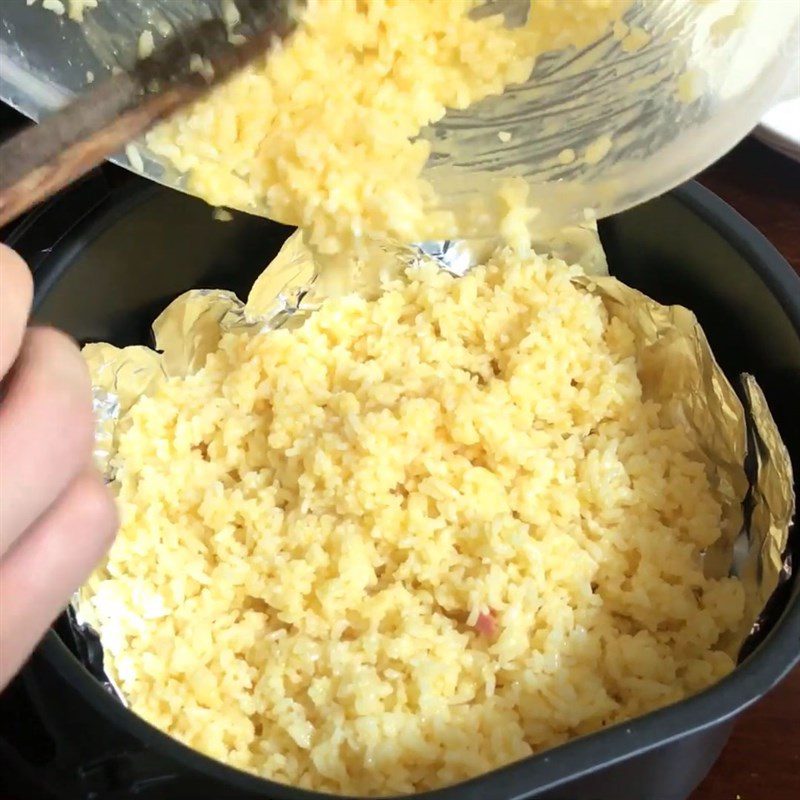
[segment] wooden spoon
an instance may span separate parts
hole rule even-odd
[[[130,71],[113,74],[37,125],[30,126],[0,146],[0,228],[35,205],[92,169],[163,119],[194,101],[247,64],[263,55],[292,32],[296,26],[296,3],[291,0],[238,0],[237,7],[249,31],[237,45],[230,42],[227,28],[221,19],[206,20],[184,33],[174,35],[149,56],[139,61]],[[202,59],[203,70],[193,69],[198,56]]]

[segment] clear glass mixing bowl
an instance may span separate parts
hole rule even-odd
[[[557,52],[540,59],[529,82],[479,103],[464,112],[453,112],[421,134],[433,144],[426,175],[446,204],[456,209],[469,208],[470,224],[457,233],[476,238],[494,233],[500,212],[492,189],[509,176],[524,176],[530,187],[530,199],[541,211],[534,224],[539,228],[608,215],[654,197],[701,170],[746,135],[766,110],[790,70],[800,68],[800,0],[635,0],[624,21],[631,30],[642,29],[649,38],[645,44],[620,35],[620,29],[580,52]],[[35,120],[116,66],[133,62],[139,32],[148,27],[158,38],[196,18],[220,13],[219,0],[101,0],[80,23],[21,0],[5,0],[0,11],[0,97]],[[142,164],[136,170],[152,179],[183,190],[184,178],[141,145]],[[510,24],[528,9],[527,0],[493,0],[488,4],[505,13]],[[123,154],[113,160],[129,168],[136,169]]]

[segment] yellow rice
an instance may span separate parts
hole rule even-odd
[[[704,578],[699,553],[719,537],[721,512],[690,428],[673,424],[640,385],[631,331],[569,278],[581,271],[554,259],[503,252],[459,280],[428,266],[411,270],[370,300],[353,294],[329,301],[296,330],[226,334],[198,373],[163,381],[154,395],[137,400],[122,422],[115,483],[123,525],[107,563],[89,583],[91,603],[117,682],[134,711],[192,747],[236,766],[285,783],[331,792],[371,795],[412,792],[455,782],[682,698],[718,680],[734,666],[717,642],[742,616],[743,595],[738,580]]]
[[[407,243],[453,235],[454,219],[451,212],[438,206],[432,186],[420,177],[431,148],[423,138],[412,142],[423,126],[443,118],[447,108],[461,109],[529,78],[535,60],[543,52],[588,44],[613,26],[630,4],[630,0],[532,0],[527,25],[509,30],[500,14],[475,20],[468,15],[484,0],[309,0],[299,28],[283,48],[239,74],[188,111],[155,130],[147,137],[150,148],[187,174],[189,189],[213,205],[260,209],[267,217],[306,228],[309,243],[320,253],[338,253],[363,234],[386,235]]]

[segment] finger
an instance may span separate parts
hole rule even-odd
[[[17,356],[25,331],[27,321],[30,311],[33,292],[33,284],[30,272],[26,264],[15,252],[0,243],[0,379],[6,374]]]
[[[0,446],[2,450],[0,461],[0,556],[8,550],[18,536],[34,522],[58,497],[89,462],[93,445],[94,427],[88,371],[78,349],[68,337],[52,329],[30,329],[24,339],[18,360],[8,377],[4,397],[0,407]]]
[[[0,563],[0,690],[20,667],[48,627],[66,605],[71,595],[87,578],[110,546],[117,528],[117,516],[113,498],[96,471],[87,470],[76,478],[56,504],[16,544]]]

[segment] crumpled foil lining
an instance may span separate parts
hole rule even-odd
[[[634,332],[644,397],[659,401],[670,422],[692,427],[713,488],[723,507],[722,536],[703,553],[703,568],[709,576],[737,575],[745,589],[745,613],[741,624],[722,645],[734,656],[743,654],[749,637],[759,632],[765,607],[779,584],[791,576],[787,543],[795,507],[791,461],[760,389],[752,375],[742,375],[743,404],[716,362],[695,315],[683,306],[664,306],[610,276],[595,224],[588,223],[564,229],[556,236],[533,244],[533,249],[582,266],[586,274],[573,279],[577,285],[601,298],[610,315],[622,318]],[[318,272],[299,231],[294,233],[254,284],[246,302],[223,290],[190,290],[174,300],[154,322],[155,350],[142,346],[118,348],[106,343],[87,344],[83,351],[92,375],[96,418],[96,463],[110,481],[123,466],[115,463],[116,442],[124,429],[126,412],[138,398],[153,391],[161,380],[196,372],[226,332],[246,330],[257,332],[298,325],[322,300],[314,290]],[[492,242],[428,242],[389,253],[394,260],[409,264],[430,258],[453,275],[461,276],[492,252]],[[78,592],[73,600],[71,615],[75,636],[97,639],[89,607]],[[125,703],[101,662],[86,666]],[[386,260],[385,244],[378,260]]]
[[[747,589],[745,616],[755,619],[753,630],[757,633],[762,623],[760,615],[778,585],[791,577],[792,571],[791,554],[787,552],[787,541],[795,510],[795,502],[790,455],[777,430],[762,391],[753,376],[743,375],[743,386],[749,411],[748,420],[752,443],[750,448],[754,461],[749,487],[749,493],[745,506],[750,518],[740,548],[742,555],[738,562],[740,576]]]

